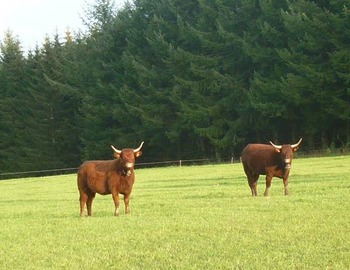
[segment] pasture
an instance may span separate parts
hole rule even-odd
[[[0,181],[0,227],[0,269],[350,269],[350,156],[318,158],[294,158],[290,178],[290,196],[283,195],[283,181],[277,178],[273,179],[270,197],[263,197],[264,187],[264,176],[260,177],[258,185],[258,197],[252,198],[241,164],[229,164],[142,169],[136,169],[136,180],[130,202],[132,215],[124,215],[124,204],[121,200],[121,216],[113,217],[114,206],[111,196],[96,195],[93,205],[93,217],[80,218],[76,175],[70,175]]]

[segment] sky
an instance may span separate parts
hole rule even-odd
[[[21,43],[22,47],[26,52],[30,49],[34,49],[37,44],[40,46],[43,44],[44,40],[47,35],[51,38],[57,33],[61,36],[68,30],[72,33],[76,32],[80,29],[85,29],[81,18],[84,17],[84,9],[90,5],[95,3],[95,0],[0,0],[0,42],[2,42],[6,31],[10,30],[16,38],[18,38]],[[126,0],[114,0],[115,4],[117,8],[122,8]]]

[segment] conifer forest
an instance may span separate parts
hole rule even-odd
[[[302,137],[301,151],[335,149],[350,150],[350,0],[145,0],[133,0],[116,10],[112,0],[97,0],[94,4],[87,7],[83,18],[86,30],[48,35],[41,43],[29,51],[24,50],[18,37],[9,30],[5,33],[0,46],[0,173],[73,167],[88,159],[112,159],[111,143],[118,148],[136,148],[144,141],[142,161],[147,162],[165,160],[207,158],[220,161],[232,157],[238,158],[244,146],[252,142],[296,143]]]

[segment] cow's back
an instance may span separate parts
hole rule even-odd
[[[266,168],[271,166],[275,166],[278,157],[277,153],[274,148],[270,145],[262,144],[248,144],[243,150],[241,156],[242,163],[246,173],[253,174],[266,175]]]

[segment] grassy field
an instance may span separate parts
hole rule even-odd
[[[257,198],[253,198],[244,175],[241,164],[233,164],[141,169],[136,170],[136,181],[131,200],[131,215],[122,214],[118,217],[113,216],[114,207],[111,196],[96,196],[93,206],[93,218],[80,218],[76,175],[57,176],[0,181],[0,269],[350,269],[350,156],[321,158],[302,158],[294,160],[290,180],[290,196],[284,196],[282,180],[273,179],[270,198],[263,197],[264,179],[260,178]]]

